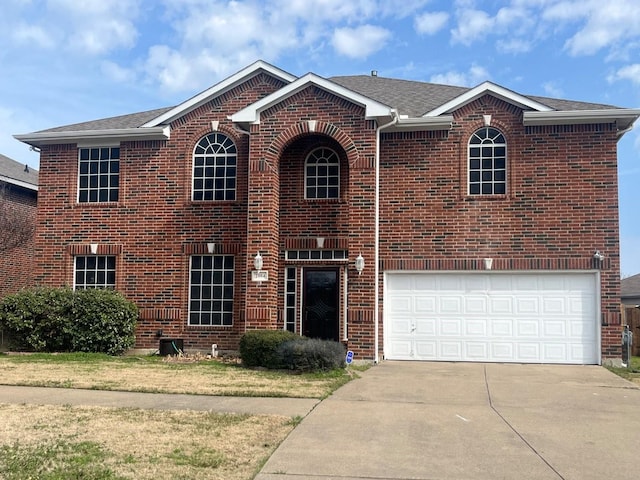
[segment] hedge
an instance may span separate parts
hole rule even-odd
[[[95,352],[117,355],[134,345],[135,326],[138,316],[137,307],[118,292],[113,290],[101,289],[73,290],[66,287],[60,288],[40,287],[22,291],[4,298],[0,303],[0,328],[8,334],[12,348],[43,352]]]

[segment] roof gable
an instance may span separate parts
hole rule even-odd
[[[259,60],[206,90],[198,94],[184,102],[145,123],[140,127],[154,127],[163,124],[167,124],[206,103],[212,99],[221,95],[261,73],[266,73],[287,83],[293,82],[296,77],[280,69],[260,60]]]
[[[473,88],[445,103],[425,114],[424,116],[438,116],[444,114],[451,113],[472,102],[484,95],[489,94],[498,98],[506,102],[517,106],[525,110],[532,110],[542,112],[552,111],[553,109],[548,106],[533,99],[522,95],[493,83],[487,81]]]
[[[312,73],[308,73],[277,91],[248,106],[232,115],[231,120],[238,123],[260,123],[260,113],[303,90],[309,86],[314,85],[339,97],[361,106],[365,109],[365,114],[366,118],[391,117],[391,107],[372,99]]]

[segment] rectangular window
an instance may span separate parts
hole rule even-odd
[[[117,202],[119,198],[119,157],[120,151],[119,147],[99,147],[95,148],[79,148],[79,157],[78,196],[78,203]]]
[[[200,326],[231,326],[233,313],[234,283],[234,257],[229,255],[193,255],[190,260],[189,325]]]
[[[76,256],[74,268],[74,289],[105,288],[114,289],[116,277],[116,256],[103,256],[91,255],[89,256]]]
[[[285,329],[291,332],[295,332],[296,320],[296,268],[292,267],[285,268]]]

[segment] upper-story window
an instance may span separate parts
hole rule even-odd
[[[236,146],[230,138],[221,133],[210,133],[204,137],[196,144],[193,155],[193,179],[192,200],[197,201],[228,200],[235,200],[236,196],[237,152]]]
[[[497,129],[490,127],[483,127],[474,133],[470,138],[468,150],[469,165],[468,176],[468,194],[473,195],[501,195],[506,194],[506,142],[503,134]]]
[[[97,147],[95,148],[80,148],[79,153],[78,202],[82,203],[89,202],[116,202],[119,198],[119,163],[120,151],[119,147]]]
[[[322,147],[314,150],[309,154],[305,162],[305,199],[335,199],[339,198],[340,172],[340,160],[336,152],[326,147]]]

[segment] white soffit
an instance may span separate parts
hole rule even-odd
[[[263,61],[259,60],[231,76],[223,80],[215,85],[159,116],[142,125],[142,128],[147,127],[153,127],[164,123],[168,123],[220,95],[234,88],[238,85],[264,72],[287,83],[293,82],[297,77],[294,76],[274,66]]]
[[[120,141],[143,140],[165,140],[170,138],[170,126],[163,126],[161,127],[135,128],[101,130],[97,130],[38,132],[28,134],[14,135],[14,138],[24,143],[35,146],[39,146],[49,144],[65,144],[75,143],[85,145],[91,145],[95,144],[104,145],[110,144],[117,145]]]
[[[620,130],[625,130],[631,127],[636,120],[640,117],[640,109],[601,109],[596,110],[583,110],[540,112],[525,111],[523,117],[523,125],[556,125],[579,124],[616,123]]]
[[[365,108],[365,114],[366,118],[390,117],[391,113],[391,107],[378,102],[316,75],[312,73],[308,73],[286,86],[266,97],[237,112],[230,117],[233,122],[240,123],[260,123],[260,113],[265,110],[296,94],[311,85],[315,85],[320,88],[355,104],[360,105]]]
[[[553,111],[550,107],[519,94],[513,91],[487,81],[479,85],[424,115],[426,117],[438,116],[447,113],[451,113],[486,94],[490,94],[507,102],[527,110],[531,110],[544,112]]]

